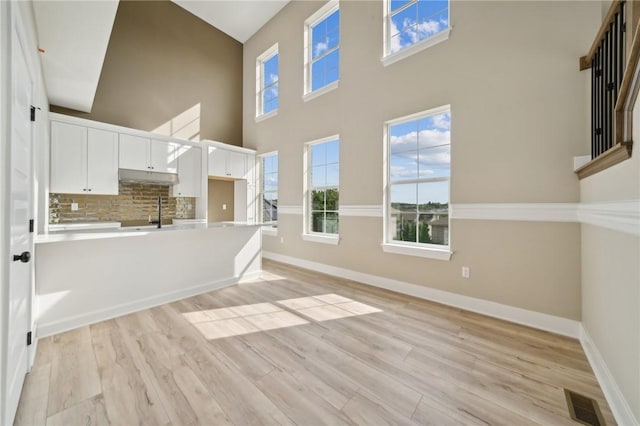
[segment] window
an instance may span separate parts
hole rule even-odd
[[[332,243],[338,243],[337,235],[339,231],[339,155],[340,147],[338,135],[306,144],[305,166],[306,174],[305,209],[305,228],[303,236],[309,240]]]
[[[339,2],[331,1],[305,21],[305,95],[313,94],[318,95],[336,87],[339,79],[339,20]],[[305,96],[306,101],[316,96]]]
[[[260,189],[261,195],[261,219],[263,223],[277,223],[278,217],[278,153],[262,154],[260,163],[261,173]]]
[[[278,45],[277,43],[257,58],[256,65],[256,118],[271,116],[276,113],[279,105],[278,89],[279,71],[279,62]]]
[[[396,61],[447,39],[450,31],[449,14],[449,0],[384,0],[385,12],[385,57],[382,61],[387,65]]]
[[[450,106],[446,106],[388,122],[386,126],[386,155],[387,159],[385,205],[385,250],[417,255],[440,258],[449,257],[449,192],[450,170]],[[440,252],[433,256],[424,249]]]

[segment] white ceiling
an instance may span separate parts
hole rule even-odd
[[[54,1],[38,0],[33,2],[38,34],[39,48],[44,50],[41,56],[48,97],[51,104],[86,112],[91,111],[118,5],[118,0],[64,1]]]
[[[85,112],[91,112],[102,68],[114,22],[119,0],[63,0],[59,1],[43,0],[33,0],[38,36],[39,48],[44,50],[41,56],[48,97],[51,104]],[[244,43],[287,4],[291,0],[172,0],[172,1],[240,42]]]
[[[246,41],[283,8],[291,0],[171,0],[206,22],[242,43]]]

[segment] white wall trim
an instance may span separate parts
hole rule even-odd
[[[577,215],[580,223],[593,225],[621,232],[640,236],[640,200],[627,200],[625,201],[589,203],[582,203],[578,206]]]
[[[499,203],[495,204],[483,203],[476,203],[472,204],[451,204],[451,219],[492,220],[519,221],[567,222],[577,222],[577,203]]]
[[[37,339],[41,338],[117,317],[189,297],[207,292],[230,286],[240,282],[255,279],[260,277],[262,271],[256,271],[236,277],[228,278],[154,296],[92,312],[87,314],[72,316],[48,323],[41,323],[37,325]]]
[[[383,217],[383,205],[344,205],[339,207],[339,215],[342,216],[372,217]]]
[[[539,222],[560,222],[588,224],[634,235],[640,235],[640,200],[623,200],[619,201],[591,203],[485,203],[451,204],[450,213],[452,219],[462,220],[528,221]],[[383,217],[383,205],[342,205],[339,210],[339,214],[343,216],[364,217]],[[279,214],[303,214],[302,206],[290,206],[280,205]]]
[[[581,324],[580,329],[580,341],[585,353],[598,381],[607,401],[618,424],[627,426],[640,425],[640,422],[635,417],[623,394],[617,384],[598,349],[585,327]]]
[[[278,214],[301,215],[303,214],[303,207],[300,205],[279,205],[278,208]]]
[[[577,321],[528,310],[494,302],[400,281],[324,264],[267,251],[263,251],[263,258],[269,259],[327,274],[364,283],[370,285],[459,308],[521,324],[575,338],[580,337],[580,323]]]

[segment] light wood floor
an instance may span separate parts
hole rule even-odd
[[[615,422],[578,341],[352,282],[266,261],[262,279],[176,302],[40,340],[36,362],[24,385],[16,425],[76,425],[289,424],[307,425],[328,424],[434,424],[575,425],[568,414],[563,388],[567,388],[596,399],[608,424]]]

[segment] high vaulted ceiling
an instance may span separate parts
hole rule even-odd
[[[285,6],[291,0],[172,0],[172,1],[211,25],[237,40],[244,43]]]
[[[37,26],[39,47],[43,50],[41,57],[48,96],[51,104],[86,112],[91,112],[117,9],[119,0],[65,0],[59,1],[33,0]],[[171,0],[176,4],[242,43],[246,41],[285,6],[291,0]]]

